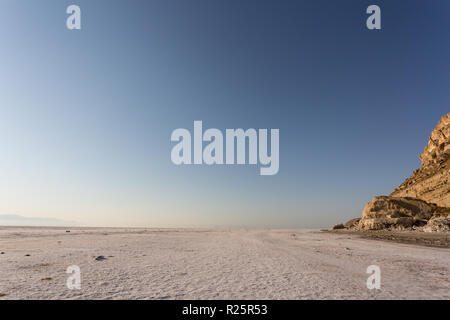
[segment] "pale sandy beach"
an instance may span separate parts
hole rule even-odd
[[[205,230],[183,229],[146,229],[34,228],[2,227],[0,234],[0,299],[393,299],[450,299],[450,249],[436,248],[363,239],[355,235],[325,233],[312,230]],[[378,265],[381,269],[381,290],[368,290],[366,286],[366,268],[370,265]],[[69,265],[78,265],[81,270],[81,290],[69,290],[65,284],[68,276],[65,272]],[[104,256],[106,260],[94,260],[99,256]]]

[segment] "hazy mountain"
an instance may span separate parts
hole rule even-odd
[[[78,224],[73,221],[67,221],[54,218],[36,217],[27,217],[14,214],[0,214],[0,226],[74,226]]]

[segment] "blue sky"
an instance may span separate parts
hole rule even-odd
[[[388,194],[420,165],[418,157],[438,120],[450,109],[450,3],[446,0],[424,1],[263,1],[249,0],[131,1],[119,0],[73,1],[51,0],[46,1],[4,0],[0,2],[0,131],[2,138],[0,156],[0,213],[74,220],[87,225],[169,227],[173,226],[324,227],[358,216],[366,202],[376,195]],[[194,120],[202,120],[204,128],[280,128],[280,172],[274,176],[260,176],[256,166],[174,166],[170,160],[170,135],[175,128],[192,129]],[[82,30],[72,32],[66,28],[66,8],[71,4],[80,5],[82,12]],[[378,4],[382,12],[382,30],[370,31],[365,26],[367,5]]]

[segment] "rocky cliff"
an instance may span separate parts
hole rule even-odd
[[[391,193],[391,197],[412,197],[419,198],[428,202],[435,203],[440,206],[446,207],[450,207],[450,112],[439,121],[439,122],[434,130],[433,130],[428,143],[420,157],[422,163],[420,168],[414,171],[412,175]]]
[[[415,230],[429,232],[450,232],[450,112],[441,119],[431,135],[428,143],[420,157],[422,163],[420,168],[414,171],[411,176],[392,192],[390,196],[382,196],[376,197],[365,206],[361,219],[353,219],[345,224],[336,225],[332,229],[379,230]]]
[[[436,231],[441,232],[450,231],[450,208],[440,207],[433,203],[429,203],[421,199],[408,197],[399,197],[377,196],[366,205],[362,213],[362,217],[354,228],[362,230],[416,230],[430,232]]]

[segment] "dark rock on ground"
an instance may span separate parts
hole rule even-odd
[[[107,260],[107,258],[103,256],[98,256],[94,259],[97,261],[100,261]]]
[[[334,226],[333,225],[332,230],[344,229],[346,227],[342,224],[338,224]]]

